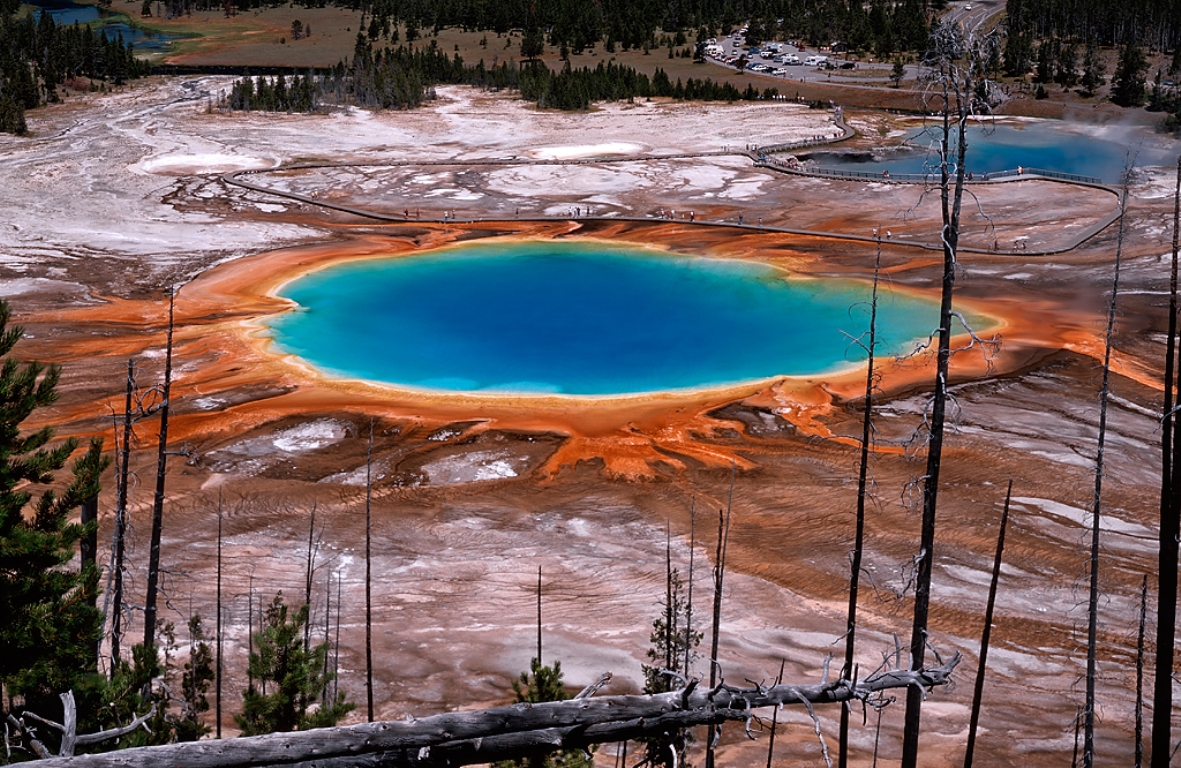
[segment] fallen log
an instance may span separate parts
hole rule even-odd
[[[885,670],[861,680],[839,680],[805,685],[791,684],[737,688],[722,682],[712,689],[700,688],[695,682],[678,691],[648,695],[624,695],[530,704],[524,703],[481,710],[451,712],[423,718],[361,724],[222,740],[212,740],[128,749],[106,753],[37,761],[39,768],[237,768],[268,766],[297,766],[301,768],[429,768],[482,763],[661,734],[667,730],[733,721],[751,722],[755,710],[771,706],[800,704],[811,710],[812,705],[858,700],[872,702],[881,691],[917,686],[924,689],[946,685],[960,658],[958,653],[943,666],[921,670]]]

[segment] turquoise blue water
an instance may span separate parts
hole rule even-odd
[[[35,6],[35,14],[49,13],[59,25],[67,25],[78,23],[85,24],[99,21],[112,15],[104,12],[97,6],[78,3],[73,0],[27,0],[27,4]],[[136,51],[166,51],[176,38],[168,34],[147,32],[120,21],[110,21],[98,27],[111,39],[121,34],[124,42],[132,43]]]
[[[1019,126],[1003,125],[970,128],[968,132],[968,149],[965,161],[966,170],[977,175],[1026,167],[1096,177],[1107,183],[1118,183],[1128,160],[1135,166],[1175,164],[1176,145],[1171,149],[1140,141],[1127,129],[1111,129],[1096,135],[1073,132],[1054,122],[1038,122]],[[885,169],[892,173],[922,174],[938,168],[938,156],[927,148],[938,146],[938,135],[934,129],[916,129],[907,136],[911,149],[870,155],[835,152],[816,152],[809,156],[818,166],[879,173]]]
[[[299,309],[273,318],[270,333],[281,350],[299,355],[329,373],[433,390],[611,395],[714,386],[785,375],[802,375],[833,371],[865,359],[864,351],[850,340],[867,332],[869,283],[844,280],[785,280],[782,272],[762,264],[669,255],[641,249],[591,243],[535,242],[486,242],[408,257],[344,264],[290,282],[281,293],[299,304]],[[879,313],[879,354],[906,352],[936,326],[937,304],[886,292]]]

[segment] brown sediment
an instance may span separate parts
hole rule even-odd
[[[824,257],[834,246],[817,238],[770,232],[752,233],[677,223],[603,222],[485,222],[467,225],[415,224],[410,234],[403,225],[369,228],[346,240],[274,250],[215,266],[182,286],[176,301],[176,355],[182,374],[173,388],[179,398],[266,388],[267,394],[217,411],[179,414],[171,427],[177,439],[197,441],[232,434],[299,413],[335,411],[362,413],[430,426],[473,420],[481,425],[474,433],[493,429],[556,434],[566,439],[541,470],[543,478],[584,461],[600,461],[609,477],[653,478],[662,464],[678,473],[687,466],[752,468],[754,461],[720,445],[713,438],[724,431],[742,431],[742,425],[710,414],[730,402],[771,410],[803,436],[839,439],[829,427],[834,410],[864,393],[863,366],[832,374],[781,378],[729,387],[614,397],[584,397],[430,392],[326,375],[295,356],[278,352],[263,331],[265,319],[292,306],[276,294],[285,283],[316,270],[347,261],[408,256],[480,238],[589,238],[671,250],[675,253],[763,261],[798,277],[866,277],[858,267]],[[955,338],[955,346],[977,345],[980,353],[955,356],[952,371],[957,381],[1005,373],[1021,368],[1036,353],[1064,348],[1095,356],[1101,348],[1095,335],[1061,324],[1059,306],[1024,299],[959,300],[957,309],[988,317],[994,325],[974,341],[966,333]],[[65,341],[54,349],[58,362],[104,355],[134,356],[161,344],[164,304],[154,298],[109,299],[100,305],[58,312],[60,323],[105,328],[107,335]],[[930,350],[879,364],[879,389],[886,397],[918,388],[929,382],[932,358]],[[898,275],[937,266],[936,254],[904,257],[891,271]],[[82,420],[92,403],[57,412],[59,422]],[[930,292],[888,283],[887,289],[938,298]],[[1004,343],[996,347],[988,341],[1002,336]],[[845,244],[845,250],[873,247]]]

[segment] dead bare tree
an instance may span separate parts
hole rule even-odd
[[[1176,370],[1178,337],[1178,248],[1181,225],[1181,157],[1179,157],[1176,179],[1169,300],[1169,310],[1164,377],[1162,436],[1162,459],[1157,579],[1157,617],[1155,637],[1155,659],[1150,768],[1168,768],[1171,755],[1171,721],[1173,706],[1173,665],[1177,609],[1178,540],[1181,535],[1181,479],[1176,457],[1181,448],[1181,431],[1174,413],[1173,388],[1180,375]]]
[[[768,742],[767,763],[767,768],[772,768],[773,762],[775,740],[777,729],[777,722],[779,707],[775,707],[773,711]],[[776,681],[776,685],[782,684],[784,670],[785,668],[785,659],[781,659],[781,666]],[[847,707],[842,706],[842,711],[847,711]]]
[[[712,689],[717,684],[719,640],[726,554],[736,472],[736,467],[732,463],[730,490],[726,511],[719,510],[719,522],[714,571],[714,587],[711,644],[709,684]],[[706,746],[706,768],[714,768],[714,751],[720,732],[719,728],[711,727],[708,731]]]
[[[1099,418],[1091,514],[1091,532],[1089,568],[1087,651],[1085,698],[1083,717],[1084,741],[1082,759],[1083,768],[1093,768],[1095,747],[1094,733],[1097,672],[1097,643],[1099,595],[1100,534],[1102,491],[1106,438],[1107,414],[1110,390],[1110,373],[1121,265],[1127,195],[1126,182],[1120,200],[1120,221],[1118,231],[1111,294],[1108,306],[1101,388],[1099,395]]]
[[[371,543],[372,458],[374,423],[372,417],[370,423],[366,461],[365,527],[365,640],[366,662],[367,722],[374,722],[373,662],[372,645],[372,568]]]
[[[988,48],[997,44],[992,35],[979,38],[965,33],[962,27],[948,24],[933,29],[930,50],[924,63],[929,94],[940,117],[938,155],[939,191],[942,220],[941,235],[943,262],[935,380],[930,413],[926,468],[922,481],[922,516],[919,552],[916,558],[914,588],[915,598],[910,651],[911,669],[922,669],[928,640],[928,624],[939,482],[948,395],[953,312],[952,303],[957,264],[960,218],[964,189],[968,123],[987,103],[989,84],[985,70]],[[913,768],[917,765],[922,703],[926,692],[917,689],[907,691],[901,766]]]
[[[160,415],[156,481],[153,508],[144,614],[144,643],[145,647],[155,645],[155,634],[157,619],[157,604],[159,577],[167,460],[167,441],[169,421],[174,329],[175,291],[169,289],[168,321],[166,337],[165,371],[158,408]]]
[[[145,714],[136,716],[128,723],[118,727],[88,734],[77,734],[77,711],[73,690],[59,695],[64,710],[61,724],[43,717],[27,709],[18,717],[9,713],[6,720],[5,746],[11,750],[11,740],[27,740],[28,747],[37,757],[46,760],[57,758],[72,758],[76,748],[96,744],[123,736],[140,728],[148,729],[146,724],[155,714],[156,708],[154,704]],[[35,727],[30,726],[27,720],[32,720],[61,733],[58,753],[55,757],[37,736]]]
[[[1145,637],[1147,606],[1147,588],[1148,578],[1146,573],[1142,581],[1140,596],[1139,617],[1137,641],[1136,686],[1134,753],[1134,768],[1141,768],[1143,761],[1143,709],[1144,693],[1143,689],[1145,658]]]
[[[973,762],[975,745],[983,696],[988,653],[997,591],[1002,561],[1011,500],[1012,482],[1010,479],[1007,490],[999,526],[998,538],[984,620],[984,628],[982,633],[981,648],[975,682],[965,758],[964,768],[971,768]]]
[[[310,649],[310,636],[311,620],[310,616],[313,585],[313,579],[315,568],[315,523],[317,504],[314,499],[310,513],[308,537],[306,555],[305,584],[304,601],[309,610],[309,619],[304,625],[304,649]]]
[[[133,397],[136,389],[135,366],[134,358],[127,361],[127,373],[122,431],[122,437],[116,461],[116,512],[112,546],[111,566],[109,571],[112,584],[108,593],[110,600],[109,613],[104,599],[104,614],[109,618],[111,626],[111,652],[112,662],[110,671],[113,675],[121,653],[123,601],[123,568],[128,512],[128,488],[130,480],[129,463],[133,424]]]
[[[222,736],[222,690],[223,668],[223,636],[222,579],[223,571],[222,567],[223,549],[223,515],[222,494],[219,488],[217,512],[217,563],[216,586],[216,654],[215,681],[215,737],[219,740]]]
[[[183,765],[187,768],[240,768],[281,765],[332,768],[363,766],[431,767],[456,766],[530,757],[551,752],[656,735],[670,728],[684,728],[732,721],[745,722],[749,736],[759,708],[799,704],[812,713],[815,704],[836,704],[856,699],[878,708],[892,700],[881,692],[912,686],[928,689],[947,684],[959,660],[958,654],[942,666],[925,670],[883,669],[858,681],[822,679],[819,683],[738,688],[722,682],[707,690],[694,682],[679,690],[660,694],[590,697],[594,684],[583,695],[566,701],[517,704],[482,710],[450,712],[424,718],[272,734],[222,741],[198,741],[45,761],[40,768],[157,768],[162,765]]]
[[[695,559],[695,501],[691,501],[690,518],[690,531],[688,577],[685,619],[685,656],[683,668],[687,677],[690,673],[692,658],[692,642],[693,632],[692,623],[693,607],[692,609]]]
[[[872,413],[875,382],[876,321],[881,260],[880,235],[877,242],[872,288],[868,334],[865,345],[868,354],[859,462],[858,488],[854,542],[851,555],[849,592],[844,663],[842,669],[842,677],[854,678],[854,659],[856,635],[859,583],[862,564],[869,457],[872,429]],[[846,768],[848,764],[850,711],[848,707],[842,707],[839,724],[839,743],[838,768]]]

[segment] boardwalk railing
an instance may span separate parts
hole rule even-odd
[[[887,171],[862,171],[814,166],[809,163],[768,157],[764,154],[760,154],[757,161],[758,165],[788,172],[814,176],[854,180],[871,180],[904,183],[931,183],[938,179],[939,175],[937,169],[927,173],[894,173]],[[1018,168],[980,174],[971,173],[968,177],[968,182],[988,182],[1027,177],[1044,177],[1076,183],[1100,185],[1104,182],[1100,178],[1035,168]]]

